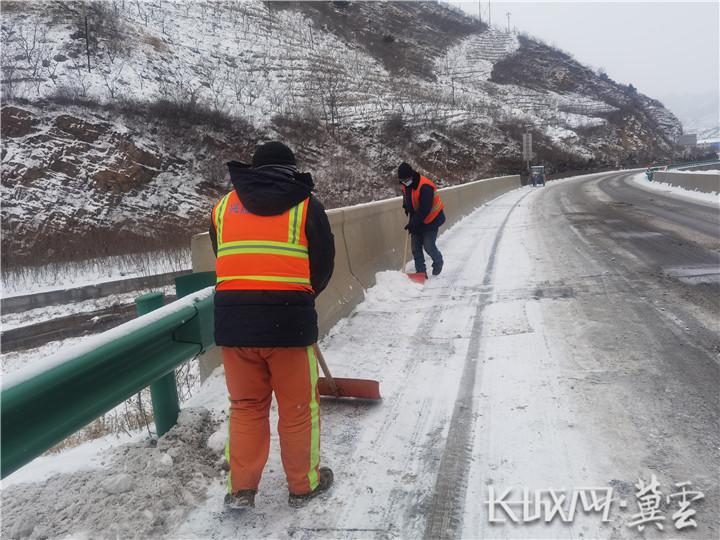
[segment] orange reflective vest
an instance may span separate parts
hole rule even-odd
[[[434,194],[431,210],[423,221],[424,224],[428,224],[434,220],[444,208],[444,204],[441,200],[436,186],[433,182],[424,176],[420,176],[420,180],[417,188],[411,191],[411,200],[413,208],[416,212],[418,210],[420,203],[420,191],[423,185],[428,185],[432,187]],[[403,184],[402,188],[403,194],[406,192],[406,188]]]
[[[309,197],[280,215],[264,216],[252,214],[244,206],[234,190],[220,200],[213,210],[212,218],[217,238],[217,258],[216,262],[217,290],[298,290],[312,293],[307,240],[305,229]]]

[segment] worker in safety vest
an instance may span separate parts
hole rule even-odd
[[[320,467],[320,424],[317,362],[313,347],[318,337],[317,315],[314,302],[329,282],[333,270],[335,249],[333,235],[323,206],[311,193],[314,186],[310,173],[299,173],[294,154],[285,144],[271,141],[256,148],[251,166],[234,161],[227,164],[234,189],[218,202],[212,212],[211,241],[216,254],[215,341],[221,347],[230,402],[229,431],[226,449],[229,471],[225,504],[232,508],[252,507],[269,451],[271,393],[275,393],[279,414],[278,429],[282,461],[289,488],[289,505],[297,507],[330,488],[334,475],[328,467]]]
[[[443,266],[443,257],[436,245],[436,241],[439,227],[445,222],[444,205],[441,200],[436,186],[432,181],[416,172],[408,163],[402,162],[398,168],[398,175],[403,194],[403,207],[410,220],[405,228],[411,235],[411,246],[416,272],[427,274],[423,251],[423,248],[432,259],[432,274],[437,275],[441,273]]]

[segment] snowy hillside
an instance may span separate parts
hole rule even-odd
[[[115,239],[104,247],[109,253],[187,243],[190,234],[206,230],[210,206],[228,188],[222,163],[230,159],[248,159],[256,142],[276,137],[290,142],[305,168],[314,173],[319,197],[330,207],[386,197],[396,192],[394,169],[400,160],[408,158],[433,177],[450,184],[522,169],[520,135],[526,128],[534,133],[536,160],[555,170],[578,169],[602,163],[632,162],[668,155],[680,128],[677,119],[659,103],[600,77],[560,52],[529,39],[488,28],[446,6],[431,2],[211,2],[114,0],[110,2],[4,2],[2,15],[3,93],[2,130],[3,248],[15,264],[30,264],[33,251],[53,249],[50,257],[76,258],[97,255],[91,245],[111,233]]]

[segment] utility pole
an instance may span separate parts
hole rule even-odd
[[[510,20],[511,12],[508,12],[506,13],[508,21],[507,29],[508,35],[510,32]]]
[[[83,11],[85,30],[86,48],[87,60],[87,64],[88,72],[91,72],[90,59],[89,33],[88,21],[87,12],[87,7],[85,2],[83,2]]]
[[[481,4],[481,2],[483,0],[478,0],[478,15],[479,23],[482,24]]]
[[[488,26],[491,26],[491,4],[490,0],[488,0]]]

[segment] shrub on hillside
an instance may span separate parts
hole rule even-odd
[[[229,129],[232,125],[232,120],[229,115],[206,107],[196,102],[186,102],[180,103],[164,99],[159,99],[148,104],[147,107],[148,112],[156,119],[160,120],[172,126],[180,127],[181,125],[201,123],[222,129]]]
[[[278,114],[272,117],[271,122],[272,127],[281,135],[285,138],[291,139],[300,137],[304,140],[311,140],[320,141],[323,137],[325,133],[319,114],[316,111],[306,108],[298,112]]]
[[[74,88],[65,84],[61,84],[56,86],[55,90],[47,99],[48,102],[63,106],[82,106],[90,108],[95,108],[100,106],[98,100],[92,97],[84,96]]]
[[[382,127],[382,135],[385,141],[394,141],[401,138],[406,138],[410,136],[410,131],[401,113],[394,113],[387,118]]]

